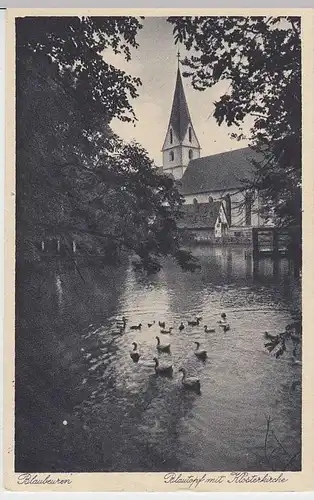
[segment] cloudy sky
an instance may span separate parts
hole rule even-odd
[[[139,90],[140,96],[132,102],[138,121],[135,127],[131,124],[125,123],[115,120],[111,124],[114,131],[127,141],[134,139],[143,145],[157,165],[162,165],[161,149],[167,129],[171,109],[177,70],[177,53],[178,47],[174,45],[171,25],[162,17],[153,17],[143,20],[143,28],[138,35],[139,48],[132,51],[132,60],[128,63],[120,56],[108,52],[104,54],[105,60],[135,76],[141,77],[142,85]],[[221,82],[214,87],[203,92],[193,90],[189,78],[184,78],[183,82],[193,124],[202,148],[202,156],[209,155],[246,146],[246,141],[238,142],[228,136],[234,130],[223,125],[219,127],[212,115],[214,107],[213,102],[219,98],[228,88],[227,82]],[[184,57],[184,49],[180,47],[181,56]]]

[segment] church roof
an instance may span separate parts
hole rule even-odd
[[[254,167],[251,162],[252,159],[261,160],[261,156],[249,147],[191,160],[180,182],[179,188],[182,195],[202,193],[206,192],[233,189],[243,187],[243,179],[252,179],[254,175]]]
[[[179,67],[177,71],[177,76],[175,89],[172,107],[169,124],[177,136],[180,142],[182,142],[186,133],[189,123],[191,123],[191,119],[185,95],[181,75]]]
[[[210,203],[200,203],[189,205],[183,205],[182,209],[183,217],[182,219],[178,221],[178,227],[182,229],[193,229],[214,228],[217,220],[222,202],[220,201]]]

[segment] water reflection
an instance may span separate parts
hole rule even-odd
[[[16,459],[17,470],[40,471],[84,471],[251,470],[268,469],[263,460],[263,446],[265,434],[265,413],[273,416],[279,438],[290,453],[296,453],[300,445],[300,393],[290,390],[291,385],[300,375],[300,367],[291,365],[289,352],[282,360],[276,360],[264,350],[263,331],[280,332],[291,319],[295,300],[300,298],[300,287],[287,262],[279,262],[275,272],[271,262],[261,262],[257,273],[248,250],[238,248],[200,248],[194,249],[202,265],[201,270],[192,274],[181,271],[173,261],[165,261],[163,270],[157,276],[145,277],[134,272],[131,267],[116,269],[85,268],[82,272],[84,281],[75,270],[66,268],[35,273],[20,278],[17,317],[17,399],[16,412],[17,452]],[[153,357],[157,355],[155,335],[161,336],[162,343],[171,343],[171,354],[159,353],[159,360],[172,363],[175,371],[172,380],[155,375]],[[181,366],[201,380],[201,396],[184,391],[178,370]],[[226,313],[232,329],[225,334],[216,324],[222,311]],[[196,340],[207,350],[208,359],[203,363],[194,354]],[[133,340],[137,343],[141,357],[138,363],[133,363],[130,354]],[[115,318],[125,315],[129,320],[124,331],[118,330]],[[186,321],[197,315],[204,317],[199,327],[188,326]],[[158,320],[173,328],[171,334],[161,335]],[[204,333],[204,323],[215,328],[215,333]],[[29,291],[38,289],[44,278],[40,293],[35,299]],[[140,323],[144,326],[138,331],[130,330],[130,325]],[[300,462],[294,462],[290,467],[296,469]],[[186,328],[179,332],[181,320]],[[68,427],[61,426],[64,419],[68,421]],[[151,328],[146,325],[156,320]]]

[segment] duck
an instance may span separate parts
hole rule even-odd
[[[194,321],[195,320],[189,321],[188,320],[188,325],[193,326],[199,326],[200,319],[198,318]]]
[[[198,321],[202,321],[203,318],[201,316],[197,316],[196,319]]]
[[[206,350],[199,350],[200,344],[199,342],[195,342],[196,346],[195,354],[198,358],[203,360],[207,358],[207,354]]]
[[[226,325],[222,325],[224,332],[226,332],[230,330],[230,325],[228,324],[224,324]]]
[[[157,358],[155,356],[153,359],[155,363],[155,370],[156,374],[158,374],[168,376],[172,376],[173,374],[173,368],[171,364],[169,365],[159,365],[159,362]]]
[[[222,325],[222,326],[226,324],[226,319],[227,321],[226,314],[224,313],[222,313],[221,316],[222,319],[217,322],[218,324]]]
[[[165,328],[165,322],[161,322],[159,321],[158,323],[161,328]]]
[[[141,322],[140,324],[136,325],[134,325],[130,326],[130,329],[133,330],[140,330],[142,326]]]
[[[182,380],[182,384],[184,388],[189,390],[193,390],[200,394],[200,380],[195,377],[186,377],[186,371],[183,367],[179,368],[179,372],[182,372],[183,375]]]
[[[130,353],[130,356],[134,362],[138,362],[140,357],[140,355],[137,351],[137,344],[138,343],[134,342],[131,344],[133,345],[133,349]]]
[[[204,329],[205,333],[214,333],[215,331],[215,329],[213,328],[208,328],[207,325],[204,325]]]
[[[165,334],[170,334],[173,329],[173,327],[171,327],[167,330],[166,329],[162,329],[161,328],[160,333]]]
[[[160,343],[160,339],[157,335],[156,337],[157,341],[157,350],[160,352],[166,352],[170,353],[170,344],[162,344]]]
[[[148,323],[147,325],[149,328],[153,326],[155,323],[155,321],[151,322],[153,323]]]
[[[179,331],[181,331],[185,328],[183,323],[182,321],[179,327]]]

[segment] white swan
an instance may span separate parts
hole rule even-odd
[[[155,372],[158,374],[168,376],[172,376],[173,374],[173,368],[171,364],[167,365],[159,365],[159,362],[157,358],[155,356],[153,359],[155,363]]]
[[[178,372],[182,372],[183,376],[182,377],[182,384],[184,387],[185,388],[189,390],[193,390],[199,393],[200,393],[200,380],[195,377],[186,377],[186,371],[184,368],[180,368]]]
[[[133,349],[130,353],[130,356],[134,362],[138,362],[140,357],[140,355],[137,351],[137,344],[138,343],[134,342],[131,344],[133,345]]]
[[[160,343],[160,339],[157,335],[156,337],[157,343],[157,350],[160,352],[166,352],[170,353],[170,344],[162,344]]]
[[[195,342],[196,346],[195,354],[198,358],[203,360],[207,358],[207,354],[206,350],[199,350],[200,344],[199,342]]]

